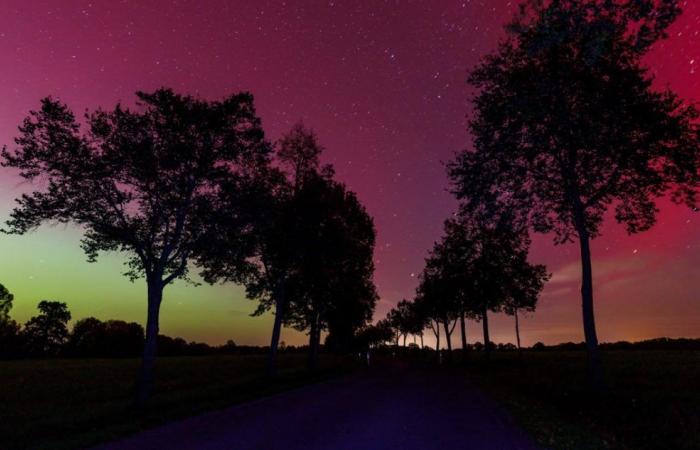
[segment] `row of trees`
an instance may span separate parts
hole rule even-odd
[[[599,236],[605,215],[612,208],[615,219],[633,233],[645,231],[655,223],[656,201],[663,194],[694,207],[698,185],[700,134],[697,109],[668,89],[655,90],[651,74],[641,62],[654,43],[666,37],[668,28],[681,12],[681,2],[677,0],[525,0],[495,53],[486,56],[471,73],[469,81],[476,90],[469,129],[474,140],[473,148],[460,153],[448,168],[463,215],[469,216],[495,206],[509,211],[535,232],[552,234],[555,244],[579,241],[581,258],[583,327],[592,382],[599,387],[603,383],[594,315],[591,240]]]
[[[467,318],[482,322],[486,356],[490,355],[491,345],[488,321],[488,312],[503,312],[515,316],[517,346],[520,347],[518,311],[534,311],[540,293],[549,277],[544,266],[532,264],[527,260],[530,243],[527,228],[506,211],[484,210],[469,215],[461,215],[444,223],[444,236],[435,245],[426,261],[414,302],[403,300],[387,314],[386,322],[397,334],[405,339],[408,334],[421,336],[427,327],[435,334],[436,350],[440,350],[441,334],[444,333],[448,359],[452,354],[452,335],[459,322],[461,335],[461,348],[467,352]]]
[[[578,241],[581,253],[583,326],[592,386],[603,385],[593,307],[593,285],[590,240],[600,235],[600,228],[607,211],[613,208],[615,219],[633,233],[645,231],[655,223],[657,198],[667,195],[673,200],[696,208],[700,161],[700,129],[697,109],[669,90],[654,90],[652,77],[641,61],[654,43],[666,37],[666,31],[682,11],[678,0],[632,0],[615,2],[603,0],[525,0],[507,30],[507,36],[493,54],[486,56],[470,75],[469,81],[476,89],[469,129],[474,140],[473,148],[462,152],[447,167],[460,208],[457,219],[445,222],[445,235],[429,254],[414,303],[402,302],[385,319],[399,335],[420,334],[427,324],[438,340],[441,326],[451,350],[451,335],[458,320],[461,325],[463,349],[466,345],[465,316],[483,322],[484,342],[488,343],[488,311],[503,311],[516,317],[519,310],[532,310],[547,277],[544,267],[527,263],[528,231],[552,234],[555,245]]]
[[[76,224],[84,230],[82,247],[92,263],[100,252],[119,251],[127,256],[127,275],[132,281],[145,277],[147,289],[147,314],[142,365],[138,380],[137,404],[144,405],[151,393],[158,340],[159,316],[165,287],[180,279],[191,282],[190,271],[197,268],[206,282],[230,281],[244,284],[249,297],[259,301],[258,315],[271,309],[275,315],[269,355],[269,373],[274,376],[281,326],[286,325],[309,332],[310,366],[316,363],[322,330],[328,330],[333,345],[341,349],[355,332],[371,318],[377,296],[372,279],[375,236],[374,223],[354,194],[334,178],[333,167],[320,165],[321,147],[313,133],[299,124],[275,146],[266,139],[250,93],[240,93],[219,101],[204,101],[163,89],[151,93],[139,92],[136,110],[117,105],[112,111],[100,110],[86,114],[83,129],[67,106],[51,98],[42,99],[40,110],[32,111],[20,127],[15,149],[2,149],[3,165],[18,169],[21,177],[44,188],[22,195],[5,226],[8,233],[23,234],[47,221]]]
[[[65,302],[42,300],[37,306],[39,314],[31,318],[22,326],[10,318],[9,311],[12,306],[13,297],[4,286],[0,285],[0,347],[0,358],[71,356],[125,357],[138,355],[143,346],[144,332],[142,325],[116,320],[111,320],[104,322],[94,318],[81,319],[74,324],[71,332],[67,326],[72,317]]]

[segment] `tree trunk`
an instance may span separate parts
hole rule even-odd
[[[517,308],[514,309],[515,325],[517,348],[519,351],[521,348],[521,344],[519,328],[519,323],[518,312]]]
[[[315,312],[312,320],[310,333],[309,348],[309,357],[308,366],[310,370],[315,370],[317,366],[319,349],[320,343],[320,334],[319,313]]]
[[[491,351],[490,344],[490,339],[488,323],[488,315],[487,310],[488,309],[484,308],[482,314],[482,321],[484,338],[484,342],[485,358],[489,360]]]
[[[441,363],[440,352],[440,327],[439,322],[435,321],[434,327],[431,323],[431,328],[432,328],[436,338],[436,353],[438,357],[438,363]]]
[[[406,347],[406,342],[407,334],[403,334],[403,346]]]
[[[468,349],[467,344],[466,326],[465,315],[464,311],[461,311],[460,318],[461,337],[462,345],[462,354],[463,362],[466,363]]]
[[[421,349],[424,349],[424,343],[423,332],[421,332],[420,335],[420,341]]]
[[[282,325],[286,308],[286,299],[284,293],[284,287],[281,282],[275,293],[275,314],[269,354],[267,371],[269,377],[276,377],[277,373],[277,357]]]
[[[451,337],[451,333],[449,329],[449,323],[448,319],[443,321],[443,325],[445,332],[446,336],[447,352],[448,352],[447,356],[447,360],[450,361],[452,360],[452,352]]]
[[[598,388],[603,385],[602,367],[598,350],[598,342],[595,323],[593,300],[593,291],[592,268],[590,244],[590,238],[585,223],[585,215],[579,199],[576,203],[575,212],[575,223],[579,238],[582,267],[582,283],[581,287],[583,326],[588,358],[589,374],[593,387]]]
[[[154,371],[157,352],[157,339],[159,331],[159,312],[162,299],[164,286],[160,280],[150,280],[146,282],[148,286],[147,311],[147,317],[144,348],[142,360],[137,386],[136,404],[139,408],[143,408],[152,394],[154,382]]]

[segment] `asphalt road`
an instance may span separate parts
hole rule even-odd
[[[353,375],[165,425],[101,447],[101,449],[181,449],[300,450],[329,449],[355,450],[374,449],[420,450],[433,449],[535,449],[533,442],[492,400],[466,382],[456,373],[410,369],[384,368]]]

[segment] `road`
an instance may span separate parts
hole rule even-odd
[[[105,450],[125,449],[268,450],[300,450],[329,449],[349,450],[390,449],[402,450],[451,449],[535,449],[533,442],[494,402],[465,381],[458,373],[412,369],[382,368],[306,387],[249,403],[168,424],[101,447]]]

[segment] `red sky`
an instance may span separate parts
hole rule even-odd
[[[0,29],[0,143],[10,144],[18,123],[43,95],[54,95],[78,110],[131,102],[135,91],[165,86],[207,98],[218,98],[241,89],[253,92],[268,135],[274,140],[300,119],[315,130],[327,151],[326,160],[335,164],[339,178],[355,191],[374,217],[378,232],[376,281],[382,298],[376,314],[382,315],[402,297],[411,298],[426,252],[440,235],[442,222],[456,207],[448,192],[443,163],[470,142],[465,125],[470,93],[465,81],[468,71],[480,57],[494,48],[517,1],[494,0],[430,1],[150,1],[3,1]],[[603,341],[668,336],[700,336],[700,229],[697,216],[686,209],[664,204],[656,228],[639,236],[627,237],[623,229],[608,221],[603,237],[593,243],[599,335]],[[532,260],[546,263],[554,276],[543,296],[538,312],[523,322],[524,343],[581,340],[577,247],[553,247],[550,237],[536,237]],[[700,2],[688,1],[685,13],[672,28],[669,39],[657,46],[647,60],[661,86],[669,86],[688,100],[700,99]],[[513,340],[510,318],[495,318],[495,340]],[[2,172],[2,187],[13,187],[18,182],[10,172]],[[15,192],[2,192],[0,198],[3,216]]]

